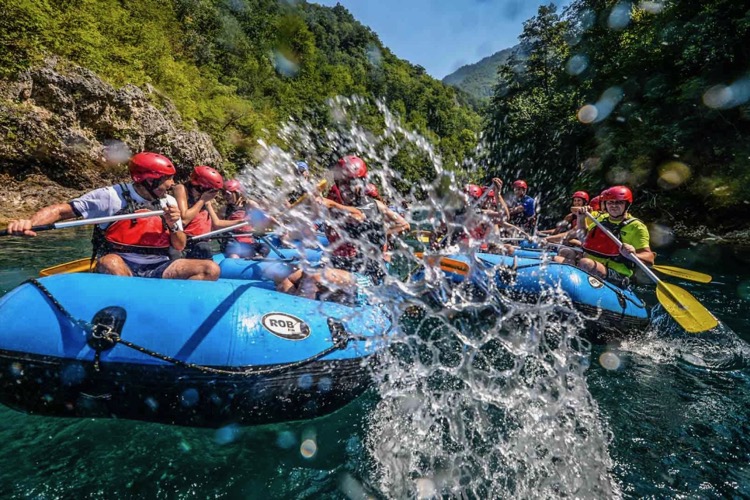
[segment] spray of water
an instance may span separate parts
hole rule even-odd
[[[442,495],[474,498],[550,496],[610,497],[620,492],[610,473],[613,467],[607,448],[609,435],[584,379],[590,356],[590,345],[579,337],[583,323],[560,290],[550,290],[531,305],[510,298],[493,286],[495,269],[487,269],[480,283],[457,285],[449,281],[441,270],[430,265],[415,274],[422,264],[402,238],[394,243],[393,260],[396,269],[379,286],[367,288],[368,300],[382,309],[391,324],[377,363],[371,365],[380,401],[371,416],[366,444],[369,477],[357,477],[350,471],[341,482],[344,493],[363,490],[365,484],[388,497],[429,498]],[[332,181],[325,169],[343,155],[354,154],[367,158],[371,180],[376,180],[389,205],[399,207],[405,201],[411,205],[412,223],[419,210],[421,224],[457,226],[461,221],[454,216],[464,199],[454,171],[447,169],[427,139],[405,128],[384,104],[360,98],[339,98],[329,101],[329,124],[290,122],[283,128],[277,145],[261,143],[255,165],[244,168],[241,178],[252,197],[301,241],[296,244],[315,248],[314,223],[327,217],[315,204],[301,204],[289,210],[278,202],[300,188],[313,198],[316,183],[300,179],[294,168],[296,160],[306,160],[315,174]],[[431,175],[411,183],[391,167],[391,161],[407,147],[433,165]],[[376,124],[359,119],[363,110],[378,110],[381,120]]]

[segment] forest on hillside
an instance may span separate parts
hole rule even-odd
[[[529,49],[524,62],[512,59],[501,67],[484,125],[493,175],[525,175],[548,199],[565,198],[574,189],[586,189],[594,193],[610,184],[626,184],[635,188],[641,213],[729,226],[746,224],[750,209],[750,45],[750,4],[742,0],[678,0],[631,3],[612,0],[576,0],[560,14],[553,5],[540,7],[536,16],[525,23],[520,42]]]
[[[359,118],[374,134],[385,128],[374,98],[381,99],[402,121],[406,129],[417,131],[433,143],[448,169],[460,167],[476,148],[481,122],[478,113],[461,104],[457,91],[428,76],[422,68],[395,57],[371,30],[357,22],[342,5],[330,8],[311,3],[265,0],[0,0],[0,46],[8,50],[0,50],[0,78],[10,78],[53,54],[92,71],[112,85],[151,85],[174,102],[184,122],[209,133],[226,162],[225,170],[252,162],[252,155],[259,139],[278,138],[279,126],[291,119],[310,124],[313,131],[336,126],[326,101],[337,96],[367,96],[368,100]],[[425,179],[435,174],[428,157],[406,146],[390,161],[390,166],[403,174],[406,181]],[[282,146],[322,168],[338,153],[322,137],[312,145],[287,144]]]

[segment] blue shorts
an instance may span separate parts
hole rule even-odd
[[[137,264],[123,259],[125,263],[129,268],[135,277],[154,278],[161,278],[166,269],[173,261],[168,260],[151,264]]]

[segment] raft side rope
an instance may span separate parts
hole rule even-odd
[[[58,310],[67,319],[74,325],[82,328],[87,334],[87,342],[90,347],[95,350],[94,364],[95,370],[100,371],[100,356],[103,351],[111,349],[118,343],[147,355],[178,366],[197,370],[204,373],[228,375],[250,376],[276,374],[302,367],[319,360],[338,350],[343,350],[351,341],[362,341],[371,340],[368,336],[349,334],[341,322],[332,318],[327,319],[328,324],[332,339],[332,346],[308,358],[280,366],[268,368],[261,368],[253,365],[237,367],[234,369],[218,368],[186,362],[167,355],[156,352],[122,338],[119,333],[112,328],[113,325],[93,324],[87,321],[75,318],[38,279],[33,278],[26,281],[36,287]]]

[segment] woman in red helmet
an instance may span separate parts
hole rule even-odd
[[[578,223],[580,227],[586,227],[586,233],[582,245],[584,252],[582,256],[577,252],[563,249],[556,258],[557,262],[574,263],[583,270],[620,286],[627,286],[635,268],[632,258],[634,256],[649,265],[653,265],[655,256],[651,250],[648,229],[642,221],[630,215],[628,211],[633,202],[632,191],[625,186],[614,186],[604,191],[601,195],[603,212],[595,217],[623,243],[621,249],[591,221],[585,221],[584,217],[589,213],[588,207],[584,207],[579,214]]]
[[[213,229],[220,229],[233,226],[243,221],[258,221],[271,223],[276,221],[265,216],[259,205],[245,196],[244,190],[239,181],[232,179],[224,183],[223,191],[226,204],[222,219],[217,215],[211,203],[207,203],[207,209],[210,215]],[[221,251],[229,258],[252,258],[259,255],[266,256],[270,250],[266,245],[255,241],[252,235],[254,227],[249,224],[233,230],[234,236],[227,240],[222,240]]]
[[[563,220],[558,223],[555,228],[547,230],[540,231],[541,234],[551,235],[545,241],[552,243],[558,243],[562,242],[568,238],[568,236],[572,236],[571,231],[576,231],[578,220],[578,213],[582,207],[587,206],[589,202],[589,196],[587,192],[583,191],[575,191],[572,196],[571,212],[565,216]]]
[[[185,228],[185,232],[188,237],[194,237],[211,231],[213,227],[209,207],[211,202],[218,194],[223,187],[223,178],[218,171],[210,167],[201,165],[195,167],[191,173],[188,182],[174,186],[174,193]],[[212,259],[212,251],[210,242],[206,241],[192,243],[189,239],[183,254],[186,258]]]
[[[164,156],[156,153],[142,152],[133,156],[127,164],[133,182],[97,189],[67,203],[57,204],[42,208],[29,219],[12,221],[8,226],[9,233],[18,235],[31,236],[37,235],[29,228],[36,225],[51,224],[58,221],[77,217],[96,218],[163,208],[164,215],[104,224],[95,227],[93,236],[94,256],[97,260],[96,272],[115,275],[159,278],[217,280],[219,275],[219,268],[214,262],[185,259],[170,261],[170,250],[182,251],[186,243],[186,237],[176,200],[167,193],[174,183],[175,168],[170,160]]]

